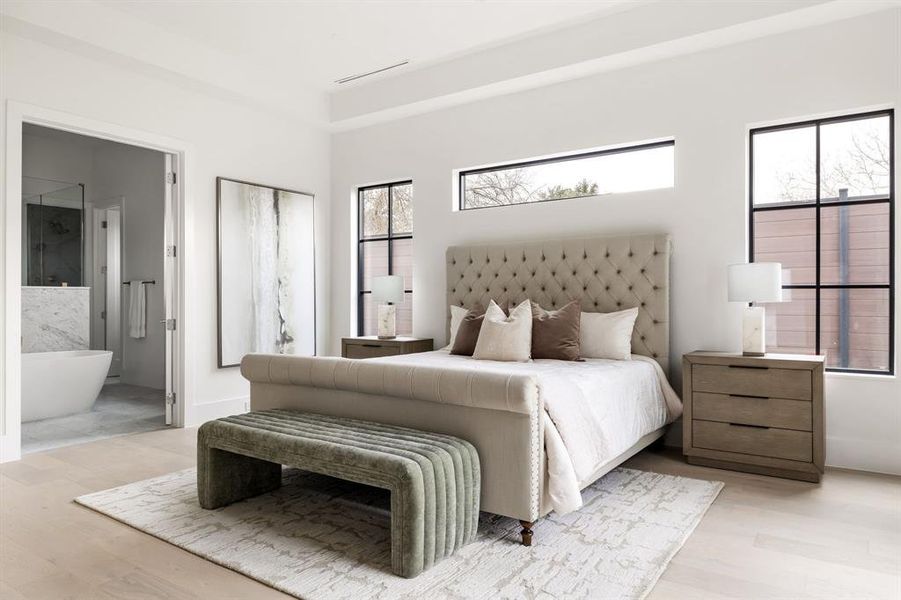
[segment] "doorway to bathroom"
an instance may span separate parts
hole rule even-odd
[[[24,454],[106,438],[161,429],[173,422],[173,378],[175,254],[173,201],[175,180],[172,156],[164,152],[31,124],[22,124],[22,177],[21,414],[21,447]]]

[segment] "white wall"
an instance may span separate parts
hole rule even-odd
[[[156,280],[156,285],[146,285],[146,336],[138,340],[128,335],[129,286],[120,286],[121,296],[122,367],[121,382],[159,389],[165,388],[165,330],[159,321],[165,318],[164,292],[164,220],[165,198],[165,155],[161,152],[114,143],[99,144],[93,154],[93,183],[90,197],[94,199],[94,208],[108,207],[122,200],[122,282],[135,279]]]
[[[725,265],[746,259],[746,205],[747,129],[752,125],[876,107],[897,106],[901,100],[901,13],[898,9],[612,72],[335,135],[332,144],[332,352],[337,354],[339,337],[353,332],[352,209],[356,185],[409,178],[415,183],[414,331],[443,341],[446,321],[444,251],[448,245],[481,241],[547,238],[585,234],[666,231],[673,235],[671,350],[675,383],[680,386],[680,355],[695,349],[737,350],[740,346],[740,306],[725,302]],[[453,169],[561,152],[671,136],[676,140],[676,189],[467,212],[453,212]],[[827,460],[829,464],[901,473],[901,386],[897,377],[868,378],[829,375],[826,388]]]
[[[249,388],[237,369],[216,369],[216,222],[215,177],[220,175],[293,189],[304,189],[316,193],[317,243],[326,249],[329,244],[329,135],[325,131],[242,102],[209,86],[180,85],[180,78],[156,77],[84,44],[69,43],[40,32],[42,41],[36,41],[27,32],[16,35],[5,30],[0,38],[0,105],[0,138],[5,139],[7,100],[19,101],[184,141],[192,148],[186,181],[190,181],[184,201],[190,205],[188,223],[194,246],[180,249],[187,254],[186,281],[190,282],[192,298],[183,327],[187,333],[193,365],[193,386],[182,400],[186,403],[188,424],[242,410]],[[318,328],[319,348],[325,347],[328,339],[328,252],[318,252],[317,257],[317,299],[320,307]],[[18,268],[7,264],[4,256],[0,256],[3,283],[19,280]],[[18,177],[22,174],[4,171],[4,177]],[[3,197],[2,202],[21,201]],[[17,374],[3,373],[4,378]]]

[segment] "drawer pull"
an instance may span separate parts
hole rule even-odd
[[[381,348],[382,346],[378,344],[361,344],[362,347],[373,348]]]
[[[729,368],[740,369],[747,369],[768,370],[769,368],[770,367],[762,366],[739,365],[738,365],[728,365]]]
[[[731,423],[730,421],[729,425],[733,427],[740,427],[758,429],[765,429],[767,430],[771,428],[767,426],[755,425],[736,423]]]
[[[758,399],[769,399],[769,397],[767,396],[754,395],[736,394],[729,394],[729,397],[737,398]]]

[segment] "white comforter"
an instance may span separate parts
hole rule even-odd
[[[643,436],[675,420],[681,413],[681,403],[656,362],[644,356],[634,355],[630,361],[588,359],[583,362],[536,360],[522,363],[487,361],[452,355],[447,350],[375,359],[370,360],[458,369],[490,371],[508,374],[529,374],[535,376],[545,411],[544,417],[548,480],[545,501],[560,515],[582,506],[580,489],[590,483],[593,476],[600,467],[626,450]]]

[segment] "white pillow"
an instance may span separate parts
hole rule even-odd
[[[450,350],[453,346],[458,329],[464,317],[468,314],[469,310],[463,307],[454,305],[450,305],[451,320],[450,323],[450,333],[449,342],[445,349]]]
[[[590,313],[582,312],[580,322],[580,355],[584,358],[600,358],[622,360],[631,360],[631,339],[639,308],[635,308],[609,313]]]
[[[511,361],[529,361],[531,352],[532,312],[530,301],[526,300],[511,311],[509,316],[492,300],[486,312],[473,355],[473,359],[484,360]]]

